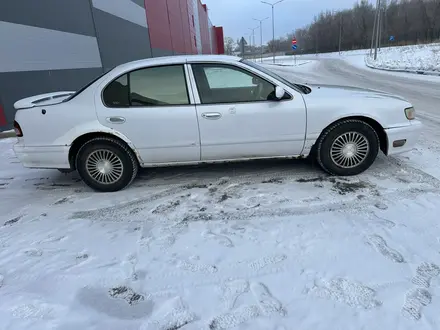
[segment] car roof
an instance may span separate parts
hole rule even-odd
[[[167,56],[150,58],[139,60],[134,61],[122,64],[116,67],[118,69],[129,69],[132,67],[165,65],[176,64],[188,63],[195,62],[208,62],[231,63],[240,61],[242,59],[240,57],[225,55],[178,55],[176,56]]]

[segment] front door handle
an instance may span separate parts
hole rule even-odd
[[[112,124],[121,124],[125,122],[127,120],[123,117],[122,117],[116,116],[118,117],[110,117],[106,118],[107,121]]]
[[[221,113],[215,112],[211,112],[207,113],[202,113],[202,117],[206,119],[215,120],[221,118]]]

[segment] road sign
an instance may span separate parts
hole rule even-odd
[[[242,56],[244,56],[245,52],[245,47],[247,44],[247,43],[244,37],[242,37],[240,41],[240,51]]]
[[[293,37],[292,42],[292,49],[295,50],[297,49],[297,41],[295,37]]]
[[[395,39],[395,37],[394,36],[390,36],[389,40],[392,41],[396,40]]]

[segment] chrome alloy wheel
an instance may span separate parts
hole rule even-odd
[[[118,181],[122,177],[123,173],[123,165],[122,161],[116,154],[109,150],[103,149],[93,151],[87,158],[86,161],[86,168],[87,172],[91,178],[98,182],[102,184],[112,184]]]
[[[357,132],[348,132],[341,135],[336,138],[333,143],[330,150],[330,155],[333,162],[337,165],[342,168],[353,168],[361,164],[368,156],[370,150],[370,146],[367,138],[362,134]]]

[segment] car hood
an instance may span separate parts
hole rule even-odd
[[[408,102],[407,100],[402,97],[381,91],[374,90],[348,86],[338,85],[309,84],[308,85],[312,90],[311,96],[312,95],[315,97],[319,96],[331,98],[351,97],[355,98],[376,99],[393,99],[401,101]]]
[[[55,92],[37,95],[25,98],[18,101],[14,103],[14,107],[16,110],[21,109],[34,108],[32,107],[52,105],[62,102],[72,95],[76,93],[75,91],[61,91],[59,92]]]

